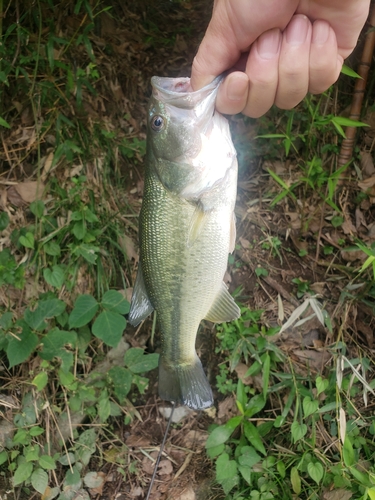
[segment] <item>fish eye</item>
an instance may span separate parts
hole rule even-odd
[[[158,132],[159,131],[163,128],[164,124],[164,118],[159,115],[154,115],[151,120],[151,127],[154,131]]]

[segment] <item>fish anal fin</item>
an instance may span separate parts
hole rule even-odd
[[[212,391],[197,354],[191,363],[173,364],[168,364],[161,354],[159,364],[159,395],[161,399],[168,401],[173,401],[177,404],[183,404],[195,410],[201,410],[209,407],[213,405],[213,396]]]
[[[224,282],[223,282],[220,290],[210,310],[206,316],[205,319],[215,323],[219,323],[231,321],[238,318],[241,314],[238,306],[235,302],[233,298],[230,294]]]
[[[207,216],[207,212],[206,212],[199,206],[197,206],[193,214],[190,224],[187,243],[188,247],[191,247],[195,242],[203,230]]]
[[[139,263],[137,275],[133,291],[128,321],[131,325],[136,326],[148,316],[154,309],[148,297],[147,291],[146,291],[141,263]]]

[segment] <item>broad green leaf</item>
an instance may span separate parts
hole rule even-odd
[[[92,455],[95,451],[96,447],[96,435],[94,429],[89,429],[83,432],[80,436],[76,445],[76,460],[79,461],[85,465],[88,465]]]
[[[80,480],[80,470],[77,468],[77,464],[72,467],[72,470],[70,469],[69,468],[65,476],[65,481],[64,481],[66,486],[71,486],[79,484]],[[70,500],[71,497],[67,497],[67,500],[69,499]],[[90,456],[91,458],[91,453]]]
[[[58,376],[60,384],[70,390],[76,390],[77,384],[77,382],[72,372],[66,372],[61,369],[58,372]]]
[[[278,460],[277,465],[276,463],[277,470],[281,478],[284,479],[286,476],[286,468],[284,462],[282,460]]]
[[[343,456],[344,462],[347,467],[354,465],[355,461],[355,453],[349,437],[347,436],[346,436],[343,447]]]
[[[207,455],[211,458],[214,458],[221,454],[224,450],[225,448],[225,444],[220,444],[220,445],[213,447],[207,449],[206,451]]]
[[[66,307],[66,306],[65,302],[59,299],[55,298],[54,299],[50,299],[40,302],[39,303],[39,307],[43,312],[45,318],[52,318],[60,315],[65,311]]]
[[[70,347],[75,348],[77,341],[77,336],[76,332],[72,331],[67,331],[61,330],[56,327],[49,331],[42,340],[41,343],[43,345],[42,358],[48,360],[52,360],[54,356],[59,356],[61,348],[67,345],[72,346]]]
[[[18,242],[26,248],[34,249],[35,241],[34,236],[31,232],[27,232],[25,235],[21,235]]]
[[[214,447],[216,447],[226,442],[232,434],[233,430],[226,427],[224,426],[226,425],[222,425],[217,427],[212,431],[207,440],[206,445],[205,445],[207,449]]]
[[[324,474],[324,470],[322,464],[319,462],[309,462],[307,468],[308,472],[311,478],[319,485],[322,479]]]
[[[4,450],[0,452],[0,466],[5,463],[8,459],[8,452]]]
[[[299,421],[294,421],[292,425],[291,426],[291,432],[293,440],[294,443],[301,439],[305,436],[307,432],[307,428],[306,424],[302,423],[297,422]]]
[[[42,455],[39,459],[39,465],[44,469],[48,470],[52,470],[56,468],[56,463],[55,461],[51,456],[47,455]]]
[[[37,390],[39,391],[43,390],[46,386],[48,382],[48,376],[46,372],[41,372],[37,375],[36,375],[32,381],[32,384],[36,386]]]
[[[263,394],[257,394],[250,399],[247,405],[245,415],[249,418],[261,411],[264,407],[266,403],[266,399],[263,396]]]
[[[70,452],[68,452],[68,453],[61,456],[58,460],[61,464],[65,466],[69,466],[75,463],[75,457],[74,453]]]
[[[9,220],[9,216],[7,212],[4,211],[0,213],[0,232],[7,228],[9,224],[10,218]]]
[[[41,200],[34,200],[30,205],[30,210],[36,217],[40,218],[43,216],[45,208],[45,205],[43,201]]]
[[[23,320],[16,321],[16,325],[22,327],[22,332],[17,334],[17,338],[13,336],[9,336],[8,344],[6,350],[10,368],[25,361],[31,354],[37,346],[39,341],[37,335],[31,331],[29,327]]]
[[[120,314],[127,314],[130,309],[130,304],[123,295],[119,292],[115,290],[108,290],[104,295],[101,303],[104,308]]]
[[[235,461],[229,459],[229,455],[226,453],[222,453],[218,458],[216,462],[216,480],[221,484],[226,494],[238,483],[237,469],[237,465]],[[224,488],[225,484],[225,490]]]
[[[27,462],[34,461],[38,460],[39,456],[39,452],[40,450],[39,446],[33,447],[35,446],[29,446],[24,448],[24,455]]]
[[[32,473],[31,478],[31,483],[35,490],[41,494],[43,495],[48,485],[48,475],[43,469],[39,468],[38,468]]]
[[[33,469],[33,463],[31,462],[23,462],[21,463],[20,463],[15,471],[13,479],[13,486],[17,486],[21,484],[28,479],[29,479],[32,473]]]
[[[101,422],[106,422],[108,418],[110,415],[110,411],[111,411],[109,398],[108,396],[106,397],[101,398],[97,406],[98,415]]]
[[[316,379],[316,383],[317,393],[318,396],[322,393],[328,388],[329,384],[329,383],[328,379],[324,379],[321,377],[319,375]]]
[[[135,363],[131,365],[128,365],[128,367],[134,374],[144,373],[154,369],[158,366],[159,360],[159,354],[157,353],[153,353],[151,354],[145,354]]]
[[[0,318],[0,328],[7,330],[12,326],[13,313],[9,311],[4,313],[3,313],[1,317]]]
[[[81,221],[76,222],[73,227],[72,232],[74,235],[78,240],[82,240],[85,236],[86,232],[86,225],[84,220],[79,220]]]
[[[105,310],[99,314],[94,323],[92,327],[92,332],[96,337],[101,339],[106,344],[112,347],[117,346],[122,336],[126,326],[126,320],[121,314],[107,310]]]
[[[311,415],[317,411],[319,406],[319,402],[315,400],[312,401],[310,397],[306,396],[303,400],[303,410],[304,416],[305,418]]]
[[[370,487],[367,491],[367,493],[370,498],[370,500],[375,500],[375,487],[371,488]]]
[[[246,466],[251,468],[257,463],[261,460],[261,458],[252,446],[244,446],[241,450],[241,454],[238,459],[239,464],[243,466]]]
[[[267,455],[263,442],[256,427],[250,422],[246,421],[244,421],[244,432],[246,437],[250,444],[260,452],[265,455]]]
[[[40,435],[44,433],[44,429],[39,426],[34,426],[29,429],[30,436],[35,437]]]
[[[100,488],[104,483],[105,479],[102,475],[98,475],[98,473],[93,471],[91,471],[86,474],[83,479],[84,483],[87,487],[91,489],[94,488]]]
[[[47,255],[54,256],[59,256],[61,253],[61,249],[59,245],[55,242],[53,241],[49,241],[51,242],[48,242],[43,246],[44,250],[47,254]]]
[[[53,265],[52,270],[48,268],[47,268],[43,270],[43,274],[44,278],[48,284],[59,289],[61,288],[64,283],[64,280],[65,276],[64,271],[62,267],[58,265]]]
[[[87,324],[92,320],[95,315],[97,311],[99,306],[96,300],[93,296],[84,294],[78,297],[75,302],[74,307],[69,317],[69,324],[70,328],[78,328],[83,326]]]
[[[142,358],[144,353],[144,349],[142,348],[131,348],[126,351],[124,358],[124,364],[128,367],[129,367],[138,363]]]
[[[65,311],[66,305],[63,301],[56,298],[38,302],[37,308],[33,311],[27,309],[24,316],[25,320],[30,327],[35,330],[41,331],[45,329],[47,325],[44,320],[47,319],[52,318],[61,314]]]
[[[130,390],[132,382],[132,376],[131,372],[127,369],[119,366],[115,366],[109,370],[108,374],[111,379],[114,386],[114,392],[120,403],[122,403],[127,396]]]
[[[292,466],[290,478],[291,476],[291,481],[293,492],[297,495],[299,495],[301,492],[301,480],[297,467],[293,467]]]

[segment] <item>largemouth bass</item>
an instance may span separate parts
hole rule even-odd
[[[159,366],[159,394],[162,399],[186,405],[194,409],[202,409],[213,405],[212,391],[195,350],[196,333],[202,319],[218,322],[225,322],[238,318],[241,312],[222,281],[227,267],[228,253],[233,251],[235,242],[235,226],[234,209],[237,186],[237,160],[227,120],[215,110],[215,100],[220,81],[220,77],[199,91],[191,92],[189,78],[167,78],[153,77],[151,81],[153,90],[148,109],[147,146],[144,194],[139,224],[140,262],[132,298],[129,321],[135,327],[155,309],[161,336],[161,352]]]

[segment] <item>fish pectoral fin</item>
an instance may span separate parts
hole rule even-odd
[[[197,239],[202,232],[206,221],[208,212],[206,212],[199,206],[197,206],[193,214],[190,224],[188,235],[187,246],[190,247],[194,244]]]
[[[137,275],[133,291],[128,321],[131,325],[136,326],[148,316],[154,309],[148,297],[147,291],[146,291],[141,263],[139,263]]]
[[[223,282],[220,290],[210,310],[206,316],[205,319],[210,321],[216,323],[228,322],[238,318],[241,314],[238,306],[235,302],[233,298],[230,294],[227,287],[224,282]]]

